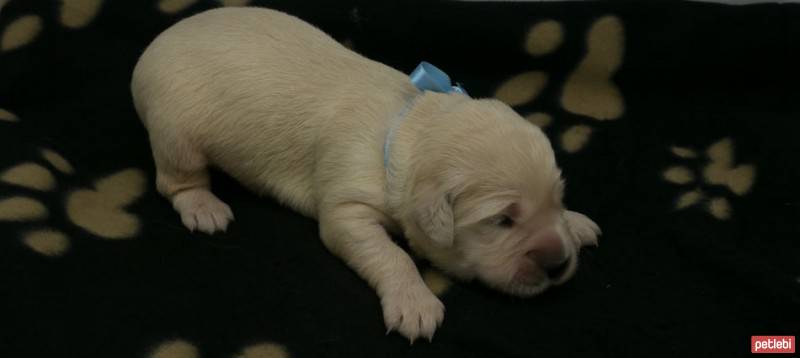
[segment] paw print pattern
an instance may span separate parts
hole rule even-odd
[[[23,237],[22,242],[34,251],[46,256],[61,256],[69,249],[70,245],[69,238],[63,233],[59,231],[50,229],[40,229],[28,233]]]
[[[131,238],[137,234],[140,225],[137,217],[127,212],[125,208],[141,196],[145,190],[145,175],[141,170],[130,168],[116,173],[96,181],[93,189],[80,188],[72,191],[66,196],[65,209],[67,217],[71,223],[100,238],[112,240]],[[42,163],[35,161],[24,162],[0,171],[0,182],[13,187],[24,188],[31,192],[46,193],[55,191],[58,185],[55,174],[44,163],[62,175],[74,175],[74,167],[65,158],[55,151],[43,148],[40,152]],[[40,201],[26,194],[0,198],[0,222],[38,222],[48,218],[51,210]],[[34,251],[46,256],[62,256],[70,247],[70,238],[62,231],[44,227],[25,232],[22,236],[22,243]]]
[[[527,53],[534,57],[542,56],[553,52],[560,46],[563,41],[563,28],[559,22],[552,20],[547,20],[539,23],[532,27],[526,36],[525,47]]]
[[[585,56],[567,78],[560,96],[560,103],[564,110],[592,120],[601,121],[618,119],[624,112],[624,101],[620,91],[611,79],[621,65],[624,46],[624,31],[621,21],[615,16],[606,16],[594,21],[587,34],[587,51]],[[514,76],[502,83],[495,92],[495,97],[514,107],[531,104],[548,85],[548,74],[543,71],[529,71]],[[524,45],[526,53],[535,58],[548,55],[556,51],[564,40],[564,30],[560,23],[554,20],[546,20],[533,25],[527,34]],[[563,150],[569,153],[575,153],[583,149],[590,140],[594,126],[587,124],[575,124],[563,131],[559,137],[558,143]],[[552,116],[543,112],[524,113],[525,118],[536,125],[544,128],[553,123]]]
[[[107,239],[125,239],[135,236],[139,230],[139,221],[136,216],[127,212],[125,208],[136,200],[144,192],[146,180],[144,175],[139,169],[127,169],[95,182],[94,189],[81,189],[73,192],[67,197],[66,208],[69,219],[76,225],[97,236]]]
[[[45,219],[48,215],[48,211],[46,207],[38,201],[25,197],[13,197],[0,200],[0,221],[27,221]]]
[[[723,186],[736,196],[746,195],[751,189],[754,183],[756,173],[756,169],[753,165],[747,164],[734,165],[734,147],[732,139],[725,138],[714,143],[707,148],[706,153],[708,161],[703,167],[699,176],[689,167],[684,165],[678,165],[667,168],[663,173],[663,178],[670,183],[683,186],[695,183],[695,187],[681,194],[675,202],[675,210],[682,210],[703,203],[706,210],[714,217],[720,220],[728,220],[732,214],[732,210],[729,199],[723,196],[708,198],[704,188],[711,186]],[[692,148],[674,146],[669,149],[675,157],[685,160],[693,160],[699,156]]]
[[[125,239],[135,236],[139,229],[139,221],[137,217],[125,211],[125,207],[130,204],[144,192],[145,182],[145,175],[139,169],[127,169],[95,182],[95,189],[83,189],[75,190],[67,196],[65,208],[68,217],[73,224],[103,239]],[[2,172],[0,179],[4,183],[41,192],[49,192],[56,188],[55,176],[44,166],[30,162],[19,164]],[[44,220],[49,216],[49,209],[38,200],[25,196],[16,196],[0,200],[0,221],[30,222]],[[35,251],[48,256],[61,256],[69,246],[69,240],[66,235],[59,231],[47,228],[30,231],[23,235],[22,242]],[[40,154],[53,167],[64,174],[72,174],[73,170],[69,162],[54,151],[43,149]]]
[[[244,348],[235,358],[286,358],[290,357],[288,350],[282,345],[270,342],[262,343],[251,345]]]
[[[182,339],[176,339],[163,342],[153,349],[147,357],[150,358],[198,358],[201,356],[200,351],[194,344]],[[242,349],[241,352],[233,356],[233,358],[289,358],[290,354],[284,346],[273,342],[264,342],[248,346]]]
[[[621,93],[611,79],[621,65],[624,45],[624,35],[622,23],[616,16],[606,16],[596,21],[591,27],[587,36],[587,53],[584,58],[566,80],[561,99],[562,106],[568,111],[598,120],[611,120],[619,118],[624,113],[624,105]]]
[[[198,1],[196,0],[161,0],[158,4],[158,9],[162,12],[168,14],[174,14],[186,9]]]
[[[511,106],[519,106],[533,101],[547,85],[548,76],[545,72],[539,71],[529,71],[514,76],[499,86],[495,93],[495,97],[503,101]],[[530,29],[526,37],[524,46],[527,53],[533,57],[540,57],[553,52],[558,49],[563,40],[563,28],[559,22],[552,20],[547,20],[536,24]]]
[[[0,39],[0,53],[12,51],[27,45],[35,40],[43,29],[43,21],[41,16],[33,14],[26,14],[12,21],[2,32]],[[60,0],[59,15],[59,23],[69,29],[80,29],[89,25],[97,16],[100,12],[105,0]],[[164,14],[175,14],[186,9],[195,4],[199,0],[160,0],[156,7]],[[223,6],[247,6],[251,0],[217,0]],[[3,115],[0,111],[0,120]]]
[[[60,16],[59,19],[61,24],[67,28],[76,29],[83,28],[93,21],[99,12],[104,0],[61,0]]]
[[[12,113],[4,109],[0,108],[0,120],[10,122],[14,122],[18,121],[18,117]]]
[[[14,50],[24,46],[28,44],[34,40],[42,30],[42,19],[37,15],[24,15],[11,22],[4,30],[0,39],[0,52],[6,52]]]
[[[0,173],[0,181],[13,185],[42,192],[54,190],[55,185],[55,179],[52,173],[43,166],[32,162],[17,165]],[[0,200],[0,221],[6,221],[27,222],[44,220],[50,215],[47,207],[39,201],[26,196],[15,196]],[[24,244],[36,252],[48,256],[59,256],[65,253],[69,247],[69,241],[66,235],[60,231],[49,229],[37,229],[24,234],[22,240]],[[43,148],[41,152],[44,159],[49,162],[59,170],[71,173],[71,165],[57,153]]]
[[[0,52],[8,52],[22,47],[30,43],[37,38],[39,34],[43,29],[43,21],[40,15],[29,14],[21,16],[13,21],[4,29],[0,38]],[[103,4],[103,0],[60,0],[61,5],[59,9],[59,21],[62,26],[71,29],[79,29],[84,27],[91,23],[98,14]]]
[[[175,14],[187,9],[199,1],[197,0],[160,0],[158,4],[158,10],[166,14]],[[245,6],[249,4],[251,0],[216,0],[223,6]]]

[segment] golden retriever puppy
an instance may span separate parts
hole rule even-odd
[[[134,70],[131,87],[136,110],[148,131],[157,170],[157,189],[170,200],[188,229],[212,233],[225,229],[234,216],[230,208],[211,192],[207,167],[216,166],[259,194],[269,195],[303,214],[318,219],[323,243],[370,284],[381,298],[385,326],[412,340],[421,337],[431,338],[444,317],[444,306],[423,281],[411,257],[392,240],[387,232],[403,233],[414,250],[448,273],[466,280],[475,279],[513,295],[531,296],[568,279],[574,272],[580,246],[595,243],[600,228],[583,215],[566,210],[562,204],[563,185],[549,140],[537,127],[525,121],[508,106],[494,99],[472,99],[462,94],[419,91],[403,73],[353,53],[316,28],[292,16],[272,10],[256,8],[220,8],[186,18],[160,34],[144,52]]]

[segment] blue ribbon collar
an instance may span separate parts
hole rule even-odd
[[[437,67],[423,60],[410,75],[410,82],[417,88],[422,91],[429,91],[443,93],[457,93],[469,96],[464,88],[459,84],[453,85],[448,75]],[[412,106],[413,100],[405,105],[401,111],[394,119],[387,132],[383,148],[383,157],[384,165],[388,172],[390,146],[397,128]]]
[[[460,84],[452,85],[450,78],[447,74],[435,66],[423,60],[410,75],[410,81],[419,89],[423,91],[430,91],[442,93],[449,93],[454,92],[466,95],[468,96],[466,90],[461,87]]]

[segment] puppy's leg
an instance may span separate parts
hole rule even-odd
[[[331,207],[321,210],[320,221],[321,236],[326,246],[335,254],[341,258],[376,290],[380,298],[387,332],[395,330],[413,342],[416,338],[425,337],[431,340],[436,329],[442,322],[444,315],[444,306],[425,284],[410,256],[393,242],[379,222],[382,214],[366,205],[351,203]]]
[[[602,233],[598,225],[586,216],[580,213],[572,211],[565,211],[564,216],[567,226],[577,242],[579,246],[584,246],[591,245],[596,246],[598,245],[598,241],[597,237]]]
[[[180,214],[183,224],[192,231],[196,229],[209,234],[219,231],[225,231],[229,223],[233,218],[233,214],[229,206],[216,197],[210,190],[210,186],[205,157],[193,148],[185,139],[151,132],[151,141],[157,172],[156,184],[159,192],[171,201],[176,211]]]

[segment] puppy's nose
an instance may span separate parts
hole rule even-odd
[[[568,262],[565,248],[563,243],[556,233],[549,233],[537,238],[536,246],[525,255],[547,272],[550,277],[557,277],[559,273],[563,271]],[[550,275],[552,273],[557,276]]]

